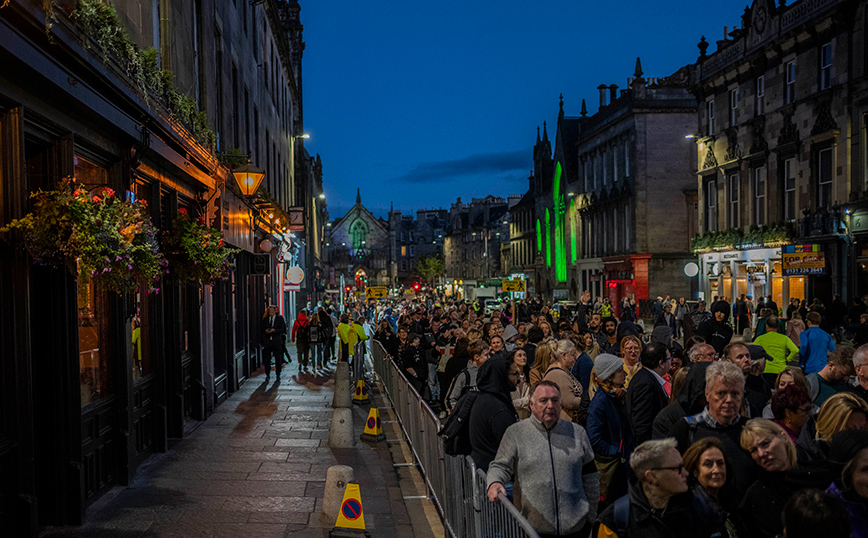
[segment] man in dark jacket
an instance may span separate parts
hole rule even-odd
[[[661,411],[653,421],[652,434],[654,439],[666,438],[674,425],[684,417],[694,415],[701,412],[707,403],[705,397],[705,374],[710,362],[695,362],[690,365],[690,369],[685,378],[684,383],[674,401]]]
[[[637,447],[630,459],[630,465],[635,475],[630,481],[629,493],[604,510],[596,522],[592,537],[623,538],[708,538],[724,536],[708,506],[699,496],[690,491],[687,481],[688,474],[672,439],[648,441]]]
[[[718,354],[722,356],[724,348],[731,341],[733,334],[733,329],[728,325],[727,321],[730,309],[730,305],[726,301],[718,300],[712,308],[712,318],[702,323],[698,328],[696,334],[704,339],[706,343],[710,344]]]
[[[473,404],[469,421],[470,442],[472,449],[471,455],[477,468],[487,472],[490,462],[494,459],[504,433],[508,427],[519,420],[510,395],[515,389],[522,369],[513,361],[514,353],[504,358],[494,358],[485,362],[477,374],[477,386],[479,394]]]
[[[278,313],[278,307],[272,304],[268,306],[267,313],[261,323],[261,328],[262,340],[264,347],[264,359],[266,374],[266,383],[270,378],[271,368],[270,364],[273,356],[275,364],[276,378],[279,382],[282,369],[282,359],[287,331],[286,323],[284,317]]]
[[[653,422],[658,413],[668,404],[668,397],[663,387],[665,382],[662,376],[669,371],[671,364],[671,355],[668,348],[664,344],[657,342],[650,342],[642,352],[640,358],[643,367],[633,376],[628,387],[625,407],[629,420],[634,442],[639,444],[652,438],[652,428]]]

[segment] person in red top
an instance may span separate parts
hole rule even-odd
[[[307,316],[308,309],[304,308],[299,313],[293,325],[291,336],[291,341],[296,343],[300,369],[307,369],[308,365],[309,351],[309,340],[307,336],[307,325],[309,320]]]

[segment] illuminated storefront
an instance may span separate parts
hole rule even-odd
[[[806,299],[807,276],[795,268],[785,267],[783,250],[788,247],[779,247],[715,252],[700,255],[701,281],[701,289],[706,300],[712,300],[716,297],[724,297],[730,302],[743,294],[755,297],[772,295],[774,302],[783,310],[791,298]]]

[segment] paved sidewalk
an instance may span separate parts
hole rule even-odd
[[[326,537],[334,522],[322,526],[319,521],[327,467],[338,464],[351,465],[361,489],[366,527],[374,537],[442,536],[442,527],[428,499],[403,499],[425,491],[417,477],[408,476],[402,466],[400,479],[393,464],[390,448],[400,460],[402,442],[368,444],[358,441],[369,409],[353,406],[357,445],[354,449],[329,449],[326,442],[332,414],[333,379],[326,376],[298,375],[295,361],[280,385],[265,383],[262,373],[249,380],[204,423],[165,454],[154,455],[140,469],[134,483],[115,488],[89,508],[85,526],[45,529],[43,537],[103,537],[122,538],[145,537]],[[381,394],[373,394],[372,405],[388,406]],[[396,439],[396,424],[387,424],[387,438]],[[384,421],[393,416],[384,409]]]

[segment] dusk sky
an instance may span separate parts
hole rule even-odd
[[[554,145],[559,95],[563,92],[566,116],[579,116],[582,98],[586,99],[591,114],[599,107],[598,84],[616,84],[623,89],[640,55],[645,77],[666,77],[685,64],[695,62],[699,52],[696,45],[703,34],[711,44],[709,54],[716,50],[715,41],[723,37],[725,26],[740,25],[745,2],[698,2],[688,0],[604,2],[572,0],[496,0],[369,2],[338,0],[301,1],[306,46],[303,63],[304,113],[305,131],[312,137],[304,143],[311,155],[321,154],[330,219],[341,217],[355,202],[356,188],[360,186],[363,203],[378,216],[385,216],[391,202],[401,210],[448,207],[459,195],[463,201],[492,194],[526,193],[537,127],[548,121],[550,138]]]

